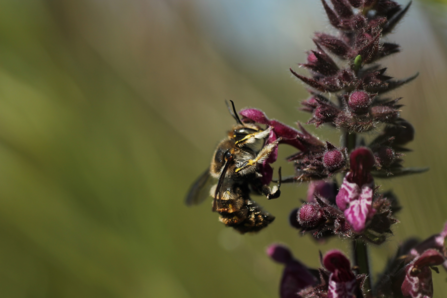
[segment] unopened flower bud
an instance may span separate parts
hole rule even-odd
[[[381,166],[386,167],[390,166],[393,162],[394,161],[396,156],[395,152],[391,147],[383,146],[376,152],[375,153],[376,158],[378,162],[379,162]]]
[[[311,97],[307,99],[301,102],[301,103],[303,106],[304,107],[300,109],[303,111],[304,111],[308,112],[313,113],[316,108],[317,108],[318,104],[317,99],[316,101],[315,97]]]
[[[313,64],[313,63],[317,63],[318,62],[318,58],[316,56],[313,51],[310,51],[307,57],[307,59],[308,63]]]
[[[412,125],[407,121],[403,119],[399,119],[396,124],[397,125],[391,126],[386,126],[384,130],[384,134],[391,137],[394,137],[393,144],[400,145],[404,145],[413,140],[414,138],[415,131]]]
[[[320,105],[315,109],[314,114],[314,118],[315,118],[323,123],[328,122],[332,122],[333,119],[337,116],[339,111],[335,108],[328,105]]]
[[[293,209],[289,216],[289,222],[291,226],[297,229],[301,229],[302,227],[299,222],[298,219],[299,208]]]
[[[371,108],[371,113],[374,119],[374,120],[382,122],[391,122],[396,119],[399,116],[399,112],[395,109],[389,106],[375,106]]]
[[[367,92],[363,91],[355,91],[350,94],[348,102],[349,108],[355,113],[360,114],[364,114],[369,111],[368,110],[371,103],[371,98]]]
[[[324,219],[323,214],[321,207],[314,203],[309,203],[311,204],[306,204],[302,206],[299,210],[298,215],[298,220],[301,225],[305,228],[314,228],[318,226]]]
[[[330,172],[334,172],[341,169],[345,166],[346,162],[345,158],[342,152],[336,149],[334,149],[326,152],[323,157],[323,162],[325,166]]]

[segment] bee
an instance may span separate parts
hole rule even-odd
[[[185,201],[187,205],[196,205],[201,203],[209,196],[213,197],[212,211],[220,214],[219,219],[225,226],[232,227],[241,233],[256,232],[268,226],[275,218],[249,197],[250,193],[263,194],[269,199],[274,199],[280,197],[281,175],[281,168],[278,172],[279,176],[278,184],[271,188],[262,183],[260,169],[263,161],[267,159],[281,140],[279,137],[275,142],[266,144],[267,139],[273,127],[262,129],[253,124],[242,122],[237,114],[233,103],[231,100],[232,108],[227,104],[230,113],[237,123],[225,139],[220,142],[213,155],[210,167],[194,182],[189,191]],[[217,178],[217,184],[210,186]]]

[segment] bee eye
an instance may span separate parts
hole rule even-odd
[[[225,159],[228,160],[232,158],[232,153],[231,155],[230,151],[226,151],[225,154]]]

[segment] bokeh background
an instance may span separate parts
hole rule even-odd
[[[273,201],[257,198],[277,219],[268,229],[256,235],[240,235],[222,225],[207,203],[193,208],[186,207],[183,201],[189,186],[208,165],[213,151],[233,123],[223,101],[231,98],[239,108],[256,107],[292,126],[297,121],[306,122],[309,116],[298,111],[299,102],[307,97],[304,86],[291,77],[288,68],[305,61],[305,51],[313,47],[311,37],[315,30],[331,31],[319,0],[232,0],[218,1],[196,0],[185,1],[171,0],[1,0],[0,19],[0,298],[45,297],[133,297],[183,298],[210,297],[277,297],[281,268],[266,257],[265,248],[272,242],[286,243],[308,266],[319,267],[318,252],[337,247],[349,253],[349,243],[334,239],[321,246],[288,227],[288,213],[305,197],[306,185],[284,185],[281,199]],[[408,166],[429,166],[431,171],[421,175],[376,182],[386,189],[393,189],[405,207],[399,215],[401,222],[394,229],[395,236],[380,247],[372,247],[373,272],[379,272],[400,241],[414,234],[424,238],[440,231],[447,218],[447,158],[446,154],[447,104],[447,11],[445,3],[416,1],[406,18],[388,39],[402,45],[403,52],[383,61],[391,75],[401,78],[420,72],[418,80],[392,93],[395,97],[403,96],[403,116],[414,124],[418,132],[404,163]],[[338,142],[338,133],[328,128],[305,127],[319,136]],[[447,290],[446,273],[435,275],[435,290],[440,298]],[[281,147],[280,156],[284,157],[293,151]],[[285,174],[292,174],[291,167],[283,164]]]

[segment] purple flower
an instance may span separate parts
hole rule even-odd
[[[351,225],[355,232],[360,233],[364,230],[366,223],[375,214],[375,210],[372,207],[372,202],[374,190],[374,182],[370,172],[375,163],[374,157],[371,151],[364,146],[353,151],[350,156],[350,170],[345,177],[339,192],[336,198],[336,204],[344,213],[347,220]]]
[[[317,139],[304,130],[301,132],[276,120],[272,120],[268,119],[264,112],[256,109],[244,109],[239,112],[243,117],[242,121],[247,122],[253,122],[267,125],[272,128],[265,145],[275,142],[278,138],[281,138],[279,144],[288,144],[304,152],[305,152],[314,146],[324,146],[322,142]],[[273,174],[273,170],[270,165],[277,160],[278,148],[276,147],[272,153],[262,164],[260,171],[263,176],[261,181],[265,184],[269,184],[271,182]]]
[[[429,298],[433,297],[433,288],[431,268],[433,266],[441,265],[445,262],[445,258],[438,250],[434,249],[428,249],[421,255],[414,259],[411,263],[406,266],[405,271],[405,278],[403,283],[401,287],[402,293],[404,297],[419,298]]]
[[[355,297],[355,293],[357,289],[358,281],[355,275],[352,271],[350,262],[348,258],[338,250],[331,250],[324,256],[323,261],[323,265],[330,273],[328,284],[328,298],[350,298]]]
[[[299,131],[276,120],[272,120],[268,119],[264,112],[256,109],[244,109],[239,112],[243,117],[242,121],[247,122],[247,120],[253,122],[267,125],[273,128],[271,133],[267,141],[267,144],[274,142],[277,138],[281,137],[282,139],[280,143],[288,144],[302,151],[306,151],[306,146],[297,138],[303,134]],[[276,155],[275,157],[276,161]]]
[[[311,286],[317,283],[317,279],[304,264],[295,259],[290,251],[287,247],[277,244],[273,244],[267,249],[267,253],[275,262],[281,263],[285,265],[283,272],[280,285],[280,298],[296,298],[298,297],[297,293],[301,290],[309,286]]]
[[[444,246],[445,240],[447,236],[447,222],[441,232],[441,233],[433,235],[410,250],[409,256],[414,258],[411,262],[407,264],[404,270],[405,276],[401,289],[404,297],[421,298],[429,298],[433,297],[433,288],[431,267],[439,265],[444,265],[444,268],[447,269],[447,263],[446,254]]]
[[[444,252],[444,248],[445,238],[447,238],[447,223],[446,223],[443,230],[438,234],[433,235],[417,245],[410,252],[410,254],[414,256],[418,256],[423,253],[426,249],[436,249],[440,252]],[[445,267],[447,271],[447,262],[444,267]]]

